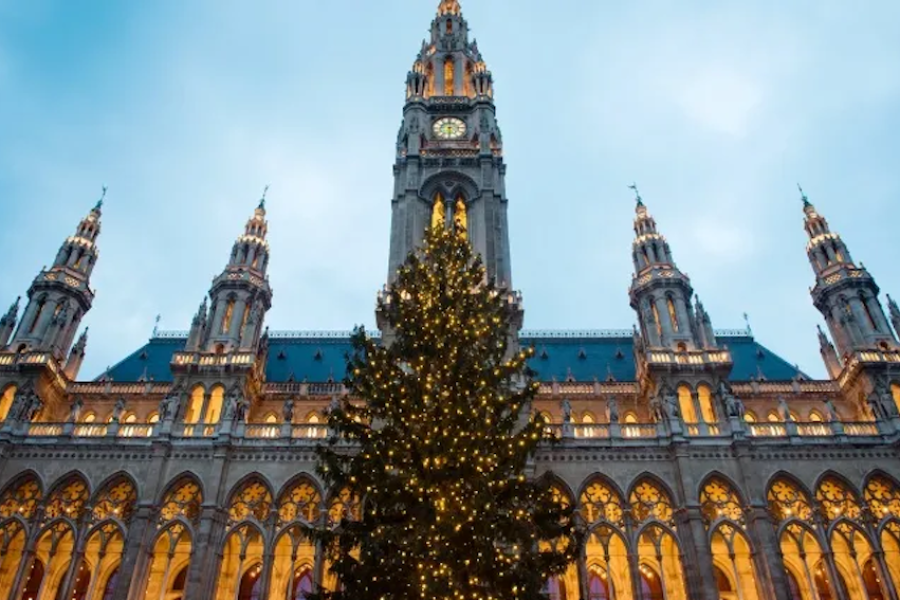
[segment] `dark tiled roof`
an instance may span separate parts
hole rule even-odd
[[[636,376],[631,335],[580,336],[562,333],[555,335],[551,333],[522,338],[523,345],[534,346],[536,353],[530,364],[543,382],[548,380],[590,382],[596,380],[634,381]],[[312,382],[341,381],[345,373],[345,355],[350,349],[349,336],[307,334],[294,337],[271,337],[267,368],[267,381],[282,382],[291,380]],[[798,370],[747,335],[731,335],[718,338],[719,344],[730,348],[734,361],[732,380],[745,381],[761,377],[771,381],[787,381],[797,375]],[[114,381],[125,382],[151,378],[155,381],[171,381],[172,375],[169,366],[173,352],[183,348],[185,337],[156,337],[112,368],[110,374]]]

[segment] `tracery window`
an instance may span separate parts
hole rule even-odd
[[[0,497],[0,517],[7,518],[17,515],[27,520],[34,516],[36,509],[42,498],[41,488],[36,478],[30,475],[16,482],[15,487],[8,487]]]
[[[896,518],[900,518],[900,489],[894,481],[882,475],[878,474],[869,479],[864,492],[864,498],[874,516],[878,520],[888,516],[892,516]]]
[[[604,520],[616,525],[623,525],[623,510],[622,501],[617,492],[605,482],[599,479],[594,479],[585,488],[580,497],[580,512],[587,523],[592,524]]]
[[[109,483],[94,501],[93,515],[96,520],[100,521],[111,518],[115,518],[127,523],[133,514],[135,504],[137,500],[137,492],[132,482],[126,476],[121,476]]]
[[[678,333],[680,328],[676,310],[672,297],[667,297],[666,300],[669,315],[671,324],[675,333]]]
[[[861,511],[857,495],[846,483],[832,475],[828,475],[821,481],[816,491],[816,498],[822,508],[827,520],[835,520],[841,517],[845,517],[855,521],[860,517]]]
[[[273,497],[267,486],[258,480],[252,480],[243,484],[232,496],[229,511],[229,525],[242,521],[249,518],[253,518],[260,522],[265,522],[269,514],[273,501]]]
[[[61,517],[77,519],[88,500],[89,494],[87,483],[79,476],[73,476],[61,485],[58,485],[48,497],[44,513],[44,517],[47,521]]]
[[[644,479],[635,486],[629,498],[629,503],[635,520],[639,523],[652,519],[671,524],[673,519],[673,505],[670,497],[660,486],[650,479]]]
[[[160,520],[161,524],[181,516],[191,521],[195,521],[199,518],[202,501],[202,492],[199,484],[191,478],[184,478],[171,488],[165,497],[160,512]]]
[[[280,525],[299,520],[304,520],[309,523],[313,522],[319,517],[322,498],[317,488],[308,479],[301,479],[292,484],[290,489],[284,492],[278,502],[278,519]]]
[[[767,499],[770,513],[780,522],[792,518],[796,518],[806,521],[811,521],[813,516],[813,510],[807,495],[799,486],[789,479],[780,477],[770,485],[767,495]]]
[[[0,421],[4,421],[12,405],[17,389],[15,385],[9,385],[4,391],[0,400]]]
[[[351,493],[348,488],[344,488],[332,498],[329,504],[328,516],[329,522],[333,525],[337,525],[344,519],[353,521],[357,521],[361,519],[361,504],[359,498]]]
[[[744,515],[740,500],[733,487],[722,478],[714,477],[705,484],[700,495],[701,512],[708,525],[718,519],[723,518],[742,524]]]
[[[900,410],[900,384],[896,383],[891,383],[891,390],[893,398],[899,412]]]
[[[454,80],[455,66],[452,57],[448,57],[444,64],[444,96],[451,96],[455,95],[455,85]]]

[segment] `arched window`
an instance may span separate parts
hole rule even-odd
[[[861,516],[861,510],[858,495],[841,479],[833,475],[828,475],[822,479],[816,490],[816,499],[819,503],[826,517],[829,521],[844,517],[855,521]]]
[[[705,384],[698,385],[698,397],[703,421],[708,424],[713,424],[717,422],[717,418],[712,396],[712,391],[710,387]]]
[[[72,597],[75,600],[90,600],[88,592],[92,590],[108,590],[110,581],[118,570],[124,548],[124,535],[118,524],[108,521],[93,530],[88,539],[84,549],[85,554],[79,569],[75,592]],[[91,592],[90,597],[96,597],[96,592]]]
[[[212,388],[206,409],[204,421],[205,424],[217,424],[220,420],[224,398],[224,386],[218,385]]]
[[[332,497],[329,503],[328,514],[328,522],[334,525],[338,525],[343,520],[357,521],[362,518],[361,509],[361,503],[358,497],[354,496],[349,489],[345,488]]]
[[[312,594],[313,586],[312,572],[306,567],[295,572],[292,588],[292,597],[288,600],[305,600],[308,596]]]
[[[624,521],[623,503],[618,493],[602,479],[596,478],[587,484],[579,499],[580,511],[586,523],[591,524],[604,521],[621,526]]]
[[[550,600],[567,600],[565,582],[562,578],[554,576],[547,581],[546,592]]]
[[[455,70],[455,66],[452,55],[446,59],[444,63],[444,96],[451,96],[455,95],[455,84],[454,80]]]
[[[744,417],[745,422],[750,423],[755,423],[757,422],[757,418],[755,414],[751,411],[749,411],[749,410],[745,412]]]
[[[193,388],[187,410],[184,417],[184,422],[190,424],[198,423],[202,414],[205,397],[205,391],[202,385],[198,385]]]
[[[137,416],[133,413],[131,413],[127,415],[122,420],[123,423],[128,424],[133,424],[137,422]]]
[[[589,412],[585,412],[582,417],[582,427],[580,432],[582,436],[586,438],[590,438],[594,437],[595,433],[595,429],[593,426],[595,422],[594,416]]]
[[[260,479],[249,479],[233,492],[229,505],[229,524],[233,525],[247,519],[254,519],[260,523],[265,523],[273,503],[273,496],[267,485]]]
[[[147,421],[148,424],[154,424],[159,422],[159,414],[155,412],[153,412],[148,416]]]
[[[35,514],[36,509],[42,498],[41,486],[36,478],[32,475],[27,475],[5,489],[0,498],[0,518],[6,519],[16,515],[27,520],[31,519]]]
[[[89,497],[88,483],[78,474],[71,476],[55,487],[48,497],[44,509],[44,516],[47,521],[62,517],[74,520],[78,519]]]
[[[610,600],[610,595],[609,586],[607,580],[607,576],[605,571],[593,571],[590,573],[589,584],[589,600]]]
[[[282,493],[278,501],[278,522],[282,525],[296,521],[315,522],[320,513],[322,498],[317,488],[307,478],[300,478]]]
[[[264,417],[264,422],[267,424],[277,424],[278,422],[278,418],[275,412],[268,412]]]
[[[869,479],[864,490],[864,498],[870,509],[872,515],[878,521],[888,517],[892,517],[900,519],[900,490],[894,481],[881,474],[876,474]]]
[[[126,475],[120,475],[105,485],[95,497],[93,501],[93,515],[97,523],[112,518],[127,523],[133,514],[137,498],[137,492],[131,480]]]
[[[168,492],[165,496],[160,511],[160,522],[164,523],[182,517],[194,522],[199,518],[203,497],[201,488],[198,482],[191,477],[184,477],[175,484],[170,487]]]
[[[769,511],[778,523],[793,518],[811,522],[813,517],[813,510],[808,495],[792,480],[784,477],[780,477],[773,481],[768,490],[767,497]]]
[[[35,558],[32,564],[32,567],[30,572],[21,597],[24,599],[36,599],[41,589],[45,571],[43,562],[39,559]]]
[[[34,332],[39,322],[46,305],[46,298],[41,298],[38,303],[35,313],[34,317],[29,327],[28,332],[29,334]]]
[[[667,296],[666,300],[670,321],[672,325],[673,332],[677,333],[680,329],[677,313],[673,299],[671,296]]]
[[[808,418],[809,422],[824,422],[824,418],[818,411],[814,409],[814,410],[810,411]]]
[[[657,336],[662,336],[662,326],[659,311],[655,301],[651,297],[650,302],[651,313],[656,327]]]
[[[629,497],[629,501],[634,519],[638,524],[653,519],[669,524],[673,524],[673,504],[670,497],[666,491],[651,479],[645,478],[635,485]]]
[[[691,390],[687,385],[682,384],[678,386],[677,391],[678,395],[680,412],[685,423],[697,423],[698,421]]]
[[[119,572],[119,567],[115,568],[107,579],[102,598],[102,600],[112,600],[113,594],[117,585]]]
[[[767,421],[772,422],[781,422],[781,418],[777,411],[771,410],[767,415]]]
[[[229,333],[230,329],[231,319],[232,321],[236,300],[233,298],[228,298],[225,311],[221,324],[220,333],[224,335]]]
[[[742,525],[744,517],[740,499],[735,491],[729,483],[720,477],[712,477],[703,487],[700,494],[701,511],[706,522],[710,524],[719,519],[726,519]]]
[[[86,423],[94,423],[96,420],[96,413],[95,413],[91,411],[87,411],[89,412],[85,413],[81,420],[81,422]]]
[[[9,385],[3,392],[2,396],[0,396],[0,421],[5,421],[7,415],[12,405],[17,389],[15,385]]]
[[[25,528],[19,520],[9,519],[0,527],[0,590],[8,590],[12,588],[18,567],[22,560],[26,545],[26,535]]]

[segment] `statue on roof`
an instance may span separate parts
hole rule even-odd
[[[613,396],[610,396],[607,401],[607,412],[608,420],[610,424],[617,423],[619,422],[619,412],[617,399]]]
[[[70,408],[70,411],[66,422],[77,423],[80,417],[83,407],[83,402],[81,396],[76,396]]]
[[[560,403],[561,409],[562,409],[563,423],[567,424],[571,423],[572,419],[572,410],[571,403],[568,398],[564,398]]]

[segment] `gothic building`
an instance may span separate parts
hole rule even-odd
[[[565,574],[546,583],[553,600],[897,600],[900,587],[900,344],[900,308],[889,298],[886,314],[876,282],[804,194],[801,206],[813,279],[812,302],[828,326],[817,334],[829,379],[813,381],[745,332],[717,330],[637,189],[630,298],[639,325],[632,331],[529,332],[515,322],[519,343],[532,346],[541,389],[533,407],[562,442],[542,449],[534,460],[536,472],[552,471],[588,536],[583,555]],[[303,536],[299,525],[353,518],[358,507],[342,490],[325,489],[315,472],[314,447],[326,435],[325,412],[341,396],[347,333],[267,331],[264,317],[276,298],[267,275],[270,257],[265,202],[259,202],[186,332],[161,332],[94,381],[79,378],[88,338],[78,327],[92,304],[91,276],[99,258],[102,200],[63,242],[51,267],[38,273],[23,302],[17,300],[0,320],[0,600],[298,600],[317,584],[336,585],[320,549]],[[513,287],[503,141],[497,119],[492,77],[456,0],[443,0],[410,71],[396,149],[387,287],[399,265],[433,224],[466,227],[468,238],[521,317],[525,303]]]

